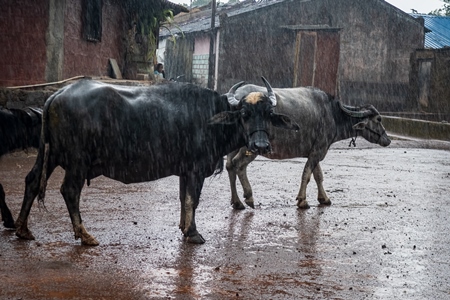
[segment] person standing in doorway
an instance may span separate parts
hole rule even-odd
[[[164,67],[162,63],[158,63],[155,68],[154,71],[155,77],[159,79],[164,79],[165,77]]]

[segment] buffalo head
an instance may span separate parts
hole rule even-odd
[[[277,127],[288,129],[299,130],[299,126],[286,115],[279,114],[274,112],[274,108],[277,103],[276,97],[268,81],[263,76],[262,79],[267,89],[267,95],[260,92],[252,92],[246,95],[239,100],[235,98],[235,93],[238,88],[244,84],[244,82],[240,82],[234,85],[226,95],[229,103],[235,109],[231,111],[222,112],[214,116],[209,122],[213,124],[233,124],[238,123],[242,124],[247,140],[247,147],[249,151],[259,154],[264,154],[271,151],[268,132],[269,123]]]
[[[377,110],[372,105],[368,105],[361,108],[358,108],[345,105],[339,102],[341,109],[348,115],[355,118],[362,119],[357,123],[352,126],[359,134],[369,142],[378,144],[385,147],[389,145],[391,142],[387,135],[384,127],[381,122],[382,120],[381,116]]]

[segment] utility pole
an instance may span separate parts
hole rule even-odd
[[[211,20],[210,41],[209,55],[208,68],[208,85],[207,85],[209,89],[214,89],[215,60],[214,50],[215,42],[215,26],[216,4],[216,0],[212,0],[211,3]]]

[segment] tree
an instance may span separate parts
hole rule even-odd
[[[444,1],[443,7],[430,12],[429,15],[446,16],[450,16],[450,0],[442,0],[443,3]]]
[[[204,6],[210,3],[212,1],[210,0],[193,0],[192,3],[192,7],[195,7]]]
[[[135,77],[135,73],[148,73],[153,74],[152,67],[156,62],[156,51],[158,43],[159,30],[163,23],[171,23],[175,14],[183,11],[188,12],[187,8],[174,4],[170,4],[170,2],[165,0],[121,0],[120,2],[124,9],[127,20],[127,31],[125,43],[126,50],[125,59],[125,69],[130,73],[126,76],[130,78]]]

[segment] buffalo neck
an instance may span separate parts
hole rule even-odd
[[[351,117],[341,110],[337,101],[333,101],[333,109],[334,113],[333,114],[335,121],[335,136],[333,142],[336,142],[354,137],[355,137],[357,133],[353,126],[360,121],[360,118]]]

